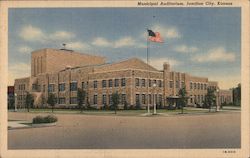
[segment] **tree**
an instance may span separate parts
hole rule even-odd
[[[83,106],[86,94],[85,91],[80,88],[78,88],[77,94],[77,98],[78,106],[81,110],[82,113],[83,107]]]
[[[29,112],[30,108],[33,107],[34,101],[34,97],[28,92],[27,92],[25,101],[28,112]]]
[[[118,103],[119,105],[119,100],[120,96],[119,96],[118,92],[114,92],[116,93],[112,93],[111,99],[112,101],[112,106],[111,104],[112,108],[113,109],[115,110],[115,115],[117,113]]]
[[[238,84],[238,86],[234,88],[233,89],[233,104],[239,106],[241,105],[241,84]]]
[[[179,102],[180,107],[181,105],[182,115],[183,113],[183,107],[186,106],[187,102],[187,96],[186,98],[187,92],[185,87],[184,87],[180,89],[178,94],[179,94],[180,99]]]
[[[215,92],[214,94],[215,90],[208,88],[207,91],[207,95],[205,97],[205,102],[204,102],[207,107],[209,108],[209,112],[210,112],[212,107],[215,103],[216,99]]]
[[[47,103],[52,107],[52,112],[53,114],[54,107],[56,103],[56,96],[52,93],[50,93],[48,97]]]

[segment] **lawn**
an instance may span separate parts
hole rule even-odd
[[[83,110],[82,112],[78,109],[54,109],[54,113],[57,114],[74,114],[93,115],[110,115],[129,116],[139,116],[147,113],[147,110],[117,110],[117,114],[115,114],[115,111],[109,110]],[[187,114],[202,113],[208,113],[209,110],[207,109],[201,109],[195,108],[189,109],[184,108],[183,113]],[[181,113],[181,109],[171,110],[161,109],[157,109],[157,113],[168,115],[172,115],[179,114]],[[30,113],[52,113],[52,110],[50,109],[30,109]],[[18,111],[21,112],[27,112],[27,110],[21,110],[23,111]],[[153,111],[151,108],[150,112],[153,113]]]

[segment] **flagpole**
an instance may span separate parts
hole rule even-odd
[[[149,99],[149,44],[150,46],[149,39],[148,41],[149,35],[147,31],[147,82],[148,80],[147,85],[147,107],[148,111],[147,109],[148,114],[150,114]],[[148,32],[148,29],[147,30]]]

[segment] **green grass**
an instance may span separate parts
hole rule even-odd
[[[81,114],[81,111],[78,109],[54,109],[54,114],[70,114],[95,115],[115,115],[115,113],[115,111],[107,110],[83,110]],[[147,110],[145,109],[141,110],[117,110],[117,114],[116,115],[121,116],[138,116],[147,113]],[[181,113],[181,109],[171,110],[161,109],[157,109],[157,113],[169,114],[172,115],[179,114]],[[206,113],[210,110],[206,109],[207,110],[201,109],[185,109],[184,107],[183,113],[187,114],[202,113]],[[52,113],[52,110],[50,109],[30,109],[30,113]],[[150,112],[153,113],[153,109],[151,109]],[[23,112],[27,112],[27,110],[25,111],[21,111]]]

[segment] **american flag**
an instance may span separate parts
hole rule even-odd
[[[164,42],[159,32],[153,32],[152,30],[148,30],[148,37],[149,35],[148,40],[150,41],[159,43],[163,43]]]

